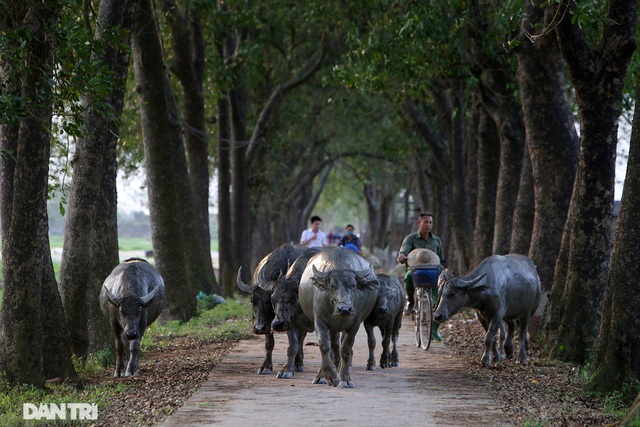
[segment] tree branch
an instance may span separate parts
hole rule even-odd
[[[319,50],[314,56],[312,56],[299,73],[295,75],[285,83],[278,85],[263,108],[256,122],[253,133],[251,137],[247,151],[247,158],[251,161],[255,151],[255,147],[266,130],[267,124],[282,98],[282,97],[295,88],[301,85],[310,79],[320,68],[324,57],[326,46],[326,35],[323,34]]]

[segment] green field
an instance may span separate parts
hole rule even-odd
[[[152,244],[150,239],[138,237],[119,237],[119,250],[123,251],[146,250],[152,250]],[[63,247],[63,235],[50,235],[50,245],[52,248]],[[211,242],[210,247],[212,251],[218,251],[218,239],[212,239]]]
[[[119,251],[151,251],[153,247],[150,239],[146,238],[132,237],[119,237]],[[63,247],[63,235],[50,235],[50,246],[59,256],[53,256],[53,262],[56,279],[59,280],[60,262],[60,249],[57,249]],[[212,239],[211,242],[210,247],[213,252],[218,250],[218,239]],[[1,278],[2,267],[2,263],[0,258],[0,276]],[[2,291],[0,288],[0,303],[2,299]]]

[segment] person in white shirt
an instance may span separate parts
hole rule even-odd
[[[303,231],[300,239],[300,243],[308,247],[324,247],[328,246],[328,242],[325,233],[319,230],[321,218],[317,216],[313,216],[310,218],[311,228],[307,229]]]

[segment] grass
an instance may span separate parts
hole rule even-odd
[[[229,342],[252,336],[251,327],[251,306],[242,300],[230,300],[209,310],[200,310],[198,316],[185,323],[171,322],[159,327],[155,322],[145,333],[141,347],[143,351],[161,349],[172,336],[187,336],[204,343],[211,342]],[[132,385],[122,382],[105,381],[96,385],[87,387],[83,390],[79,390],[70,385],[48,385],[43,389],[27,385],[15,386],[10,385],[5,378],[0,376],[0,426],[42,425],[46,422],[23,421],[23,403],[32,403],[36,405],[52,403],[84,403],[101,405],[106,403],[115,394],[124,392]],[[108,349],[88,356],[87,363],[83,366],[80,360],[74,358],[74,364],[79,375],[83,378],[95,377],[104,374],[104,367],[114,366],[113,356]]]
[[[153,247],[150,239],[139,237],[124,237],[120,236],[118,240],[120,251],[152,251]],[[49,238],[51,248],[62,248],[64,239],[62,235],[50,235]],[[60,264],[59,258],[60,258],[59,252],[58,255],[53,257],[53,263],[56,279],[59,280]],[[210,243],[210,247],[212,251],[218,251],[219,245],[217,239],[212,239]],[[1,278],[2,267],[2,263],[0,259],[0,276]],[[1,292],[0,294],[0,302],[1,300]]]
[[[153,248],[150,238],[138,237],[125,237],[121,236],[118,238],[119,250],[124,251],[129,251],[142,250],[146,251],[154,249]],[[50,246],[53,248],[57,247],[62,248],[63,246],[63,235],[50,235]],[[211,242],[210,247],[212,251],[218,251],[218,239],[212,239]]]

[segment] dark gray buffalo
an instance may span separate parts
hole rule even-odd
[[[379,365],[381,368],[394,367],[399,366],[399,360],[397,348],[397,342],[403,316],[404,300],[404,290],[398,279],[384,274],[377,274],[380,285],[376,305],[369,316],[365,319],[364,324],[368,339],[369,356],[365,370],[376,370],[376,363],[374,353],[376,344],[376,340],[374,332],[374,327],[379,327],[382,338],[382,352]],[[391,343],[392,345],[392,351],[388,350]]]
[[[108,277],[104,281],[99,298],[102,311],[109,321],[116,337],[115,343],[116,349],[116,362],[115,377],[121,377],[124,366],[125,338],[129,341],[129,350],[130,356],[124,376],[139,376],[139,367],[137,358],[140,347],[140,342],[147,326],[157,319],[165,305],[165,286],[160,273],[145,260],[137,258],[131,258],[116,266]]]
[[[376,303],[379,285],[377,277],[369,262],[351,250],[340,247],[333,247],[314,255],[309,261],[300,281],[299,292],[300,305],[304,314],[314,321],[315,328],[322,357],[321,367],[312,383],[327,383],[333,386],[354,387],[350,374],[351,357],[353,342],[361,324],[370,314]],[[339,376],[335,365],[339,364],[340,368]]]
[[[308,332],[312,332],[314,328],[313,322],[303,313],[299,303],[298,292],[301,277],[310,258],[323,249],[317,247],[306,249],[295,261],[284,276],[275,281],[272,290],[271,300],[275,315],[272,325],[272,329],[277,332],[287,332],[289,344],[287,351],[287,362],[277,375],[278,378],[289,379],[293,377],[295,372],[304,372],[304,340]]]
[[[282,277],[297,258],[307,247],[299,245],[284,244],[279,247],[263,258],[255,269],[251,284],[245,284],[241,279],[241,267],[238,272],[237,279],[237,286],[243,291],[250,294],[255,318],[254,325],[254,333],[265,335],[265,358],[262,365],[256,373],[261,374],[269,374],[273,372],[272,354],[274,346],[274,338],[271,324],[275,316],[271,301],[271,297],[273,284],[278,278]]]
[[[504,346],[508,354],[513,352],[513,332],[517,322],[520,340],[518,361],[524,364],[528,363],[528,355],[529,339],[527,330],[530,318],[538,306],[541,296],[541,287],[535,264],[527,256],[515,255],[494,255],[484,260],[468,275],[463,278],[456,278],[446,272],[441,273],[438,283],[441,299],[434,316],[436,321],[444,322],[466,306],[477,310],[481,321],[486,331],[485,340],[485,351],[482,358],[482,366],[491,366],[496,333],[499,329],[503,332],[502,320],[507,323],[508,329]],[[501,348],[497,355],[498,362],[504,352]]]

